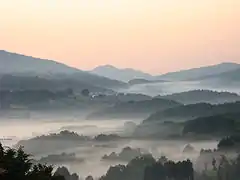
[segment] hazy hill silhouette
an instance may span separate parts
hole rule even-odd
[[[177,72],[172,72],[161,75],[156,77],[157,79],[177,81],[180,80],[198,80],[206,77],[215,75],[219,75],[226,72],[236,70],[240,68],[240,64],[234,63],[223,63],[219,64],[210,66],[207,66],[196,68],[186,70],[182,70]]]
[[[50,60],[37,58],[20,54],[8,52],[1,49],[0,54],[0,64],[1,64],[0,68],[0,72],[3,73],[9,74],[16,73],[25,73],[30,72],[39,74],[58,73],[74,73],[81,72],[81,71],[75,68]]]
[[[155,98],[160,98],[172,100],[185,104],[205,103],[216,104],[230,102],[240,101],[240,97],[239,95],[235,93],[225,92],[221,92],[206,90],[194,90],[185,92],[177,93],[176,93],[164,96],[158,96]]]
[[[175,107],[163,111],[159,111],[155,113],[154,113],[150,116],[143,122],[147,123],[149,122],[149,123],[158,121],[162,122],[167,121],[178,121],[178,122],[190,120],[200,117],[204,117],[229,113],[235,113],[240,112],[240,101],[233,103],[228,103],[216,105],[206,104],[208,103],[202,103],[186,105]]]
[[[226,83],[233,82],[240,82],[240,68],[237,69],[236,69],[229,71],[225,72],[215,75],[207,76],[200,79],[201,80],[216,80],[221,81]]]
[[[115,79],[121,81],[127,82],[133,79],[144,79],[149,80],[153,79],[153,76],[147,73],[145,73],[141,71],[129,68],[124,69],[120,69],[115,67],[111,65],[105,65],[103,66],[99,66],[90,71],[91,73],[96,74],[100,76],[106,77],[108,78]]]
[[[239,121],[240,113],[226,113],[228,114],[216,115],[207,117],[203,117],[197,118],[193,120],[188,121],[184,123],[183,134],[192,133],[196,134],[211,135],[227,135],[232,134],[239,133],[239,128],[240,126]]]
[[[146,84],[159,83],[163,82],[167,82],[168,81],[160,80],[153,80],[139,79],[133,79],[127,82],[129,83],[127,84],[131,85]]]
[[[41,90],[45,89],[46,90],[57,91],[61,90],[72,89],[75,91],[80,91],[86,88],[90,90],[92,92],[102,92],[107,90],[101,87],[95,86],[89,83],[79,81],[72,79],[54,79],[44,78],[36,76],[25,76],[7,75],[3,75],[0,80],[1,90]]]
[[[37,76],[49,79],[63,79],[67,80],[71,79],[73,81],[85,83],[90,84],[97,86],[106,88],[111,87],[121,87],[127,84],[116,80],[114,80],[103,77],[98,76],[66,65],[55,61],[51,60],[36,58],[29,56],[9,52],[2,50],[0,52],[0,74],[3,75],[5,74],[17,76]]]
[[[145,118],[150,115],[150,114],[159,110],[163,110],[181,105],[180,103],[170,100],[156,98],[156,99],[147,100],[141,101],[131,101],[127,102],[119,103],[113,106],[91,114],[86,118],[89,119],[123,119],[138,118],[142,119]]]

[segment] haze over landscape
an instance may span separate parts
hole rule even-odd
[[[88,70],[100,65],[111,64],[117,67],[124,68],[129,67],[145,71],[149,73],[157,74],[184,69],[216,64],[228,61],[239,63],[239,53],[240,41],[239,37],[240,25],[239,10],[240,2],[237,0],[206,0],[198,1],[186,0],[182,1],[176,0],[165,1],[161,0],[154,0],[150,1],[142,0],[113,0],[70,1],[65,0],[39,1],[24,0],[20,1],[16,0],[0,1],[1,20],[0,48],[10,51],[47,59],[53,59],[80,69]]]
[[[185,0],[153,1],[101,0],[80,1],[53,0],[49,1],[9,0],[0,2],[0,172],[0,180],[170,180],[240,180],[240,69],[240,27],[239,0],[209,0],[195,1]]]

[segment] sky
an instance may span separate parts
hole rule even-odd
[[[0,0],[0,49],[32,56],[56,60],[63,63],[85,70],[91,69],[99,65],[111,64],[120,68],[130,67],[151,73],[156,74],[225,62],[235,62],[240,63],[240,0]]]

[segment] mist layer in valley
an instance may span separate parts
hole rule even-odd
[[[117,158],[110,161],[103,160],[104,155],[114,152],[120,153],[124,147],[139,148],[143,149],[157,157],[164,155],[174,160],[181,160],[187,157],[196,158],[198,154],[191,155],[189,156],[183,153],[184,146],[189,143],[199,152],[202,147],[213,149],[217,147],[217,141],[212,140],[210,141],[189,141],[185,140],[177,141],[173,140],[139,139],[127,137],[108,139],[95,139],[99,134],[99,132],[106,134],[118,133],[124,131],[124,121],[115,123],[111,121],[104,121],[100,122],[92,121],[88,121],[88,124],[95,124],[92,126],[86,127],[86,121],[80,120],[77,122],[68,121],[51,123],[49,122],[36,123],[28,122],[16,122],[8,127],[3,121],[3,127],[1,124],[1,137],[9,137],[11,132],[15,138],[12,143],[8,141],[2,142],[6,145],[11,145],[15,147],[23,145],[25,150],[40,162],[52,164],[59,166],[67,166],[71,172],[75,172],[84,177],[90,174],[97,178],[102,175],[110,166],[119,164],[120,163],[126,164],[127,163],[126,159]],[[52,133],[60,134],[61,130],[64,129],[72,131],[71,126],[74,126],[74,130],[79,134],[79,138],[74,135],[64,134],[58,136],[48,135]],[[84,133],[83,129],[89,128],[89,132],[92,128],[92,133]],[[65,124],[72,124],[69,127]],[[66,153],[64,157],[62,153]],[[19,140],[18,143],[15,141]],[[44,134],[47,136],[42,136]]]

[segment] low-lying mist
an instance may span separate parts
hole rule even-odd
[[[194,160],[198,157],[199,153],[202,148],[211,149],[216,148],[217,144],[217,141],[198,141],[176,140],[144,139],[137,139],[128,137],[126,138],[115,140],[86,141],[82,142],[78,141],[72,141],[68,139],[64,140],[48,139],[41,140],[36,142],[40,146],[36,146],[33,141],[27,140],[37,136],[41,137],[42,134],[47,135],[51,133],[58,133],[65,130],[73,131],[81,135],[93,138],[100,134],[119,134],[123,136],[126,129],[126,124],[127,120],[103,120],[99,121],[89,120],[77,120],[73,119],[59,120],[57,119],[41,120],[36,121],[30,120],[25,121],[16,119],[11,119],[11,123],[7,120],[1,120],[0,127],[0,135],[3,139],[3,144],[7,146],[15,146],[19,140],[26,140],[26,150],[30,150],[33,157],[39,160],[43,157],[50,157],[47,155],[61,155],[62,153],[66,153],[66,160],[62,161],[54,162],[54,165],[58,166],[63,165],[69,168],[70,172],[76,172],[81,176],[85,177],[91,174],[95,177],[98,177],[105,173],[109,167],[120,163],[124,164],[128,163],[119,159],[117,160],[106,161],[102,159],[103,156],[115,152],[120,153],[124,147],[139,148],[143,149],[150,153],[155,157],[165,156],[173,160],[182,160],[188,158]],[[194,148],[196,152],[194,153],[183,153],[184,148],[187,144],[191,144]],[[74,157],[69,159],[67,155],[73,153],[74,153]],[[133,123],[139,124],[141,122],[139,121]],[[4,139],[7,137],[11,139]]]
[[[216,91],[226,91],[230,92],[239,93],[240,89],[239,84],[230,86],[221,85],[212,83],[213,82],[191,81],[175,81],[173,82],[163,82],[147,84],[138,84],[130,86],[128,89],[124,89],[120,90],[119,91],[127,93],[137,93],[144,94],[152,96],[162,95],[166,95],[176,93],[187,91],[189,91],[199,89],[211,90]]]

